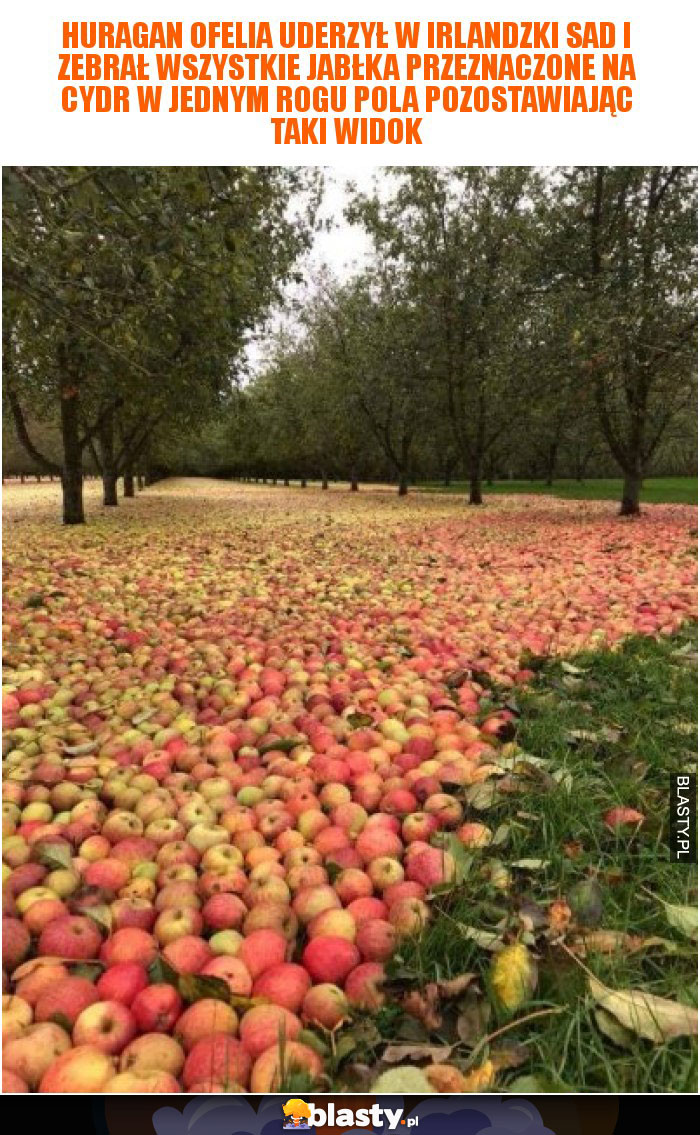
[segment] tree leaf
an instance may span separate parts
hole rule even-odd
[[[366,713],[354,712],[346,716],[345,720],[350,724],[352,730],[367,727],[374,725],[374,718]]]
[[[593,977],[589,977],[590,991],[598,1005],[616,1018],[618,1022],[635,1034],[658,1044],[678,1036],[698,1035],[698,1014],[696,1009],[640,990],[628,990],[618,991],[610,989]]]
[[[634,1040],[634,1035],[630,1030],[626,1028],[610,1013],[603,1009],[599,1008],[594,1011],[594,1018],[601,1032],[617,1046],[623,1048],[629,1048],[633,1046]]]
[[[385,1071],[374,1083],[369,1090],[373,1093],[407,1095],[419,1095],[434,1094],[434,1089],[422,1071],[409,1066],[403,1066]]]
[[[231,990],[225,980],[214,976],[186,974],[188,975],[179,975],[177,982],[177,988],[184,1001],[190,1003],[205,999],[214,999],[229,1002]]]
[[[159,954],[149,966],[147,971],[150,984],[157,984],[166,983],[178,988],[181,975]]]
[[[437,1045],[390,1045],[381,1054],[383,1062],[391,1064],[406,1061],[429,1060],[434,1063],[439,1063],[450,1058],[454,1045],[441,1046]]]
[[[34,857],[38,863],[44,866],[50,871],[61,869],[72,869],[72,855],[70,845],[62,843],[54,843],[47,841],[38,844],[34,850]]]
[[[698,940],[698,910],[694,907],[667,903],[662,901],[668,923],[686,937],[694,941]]]
[[[307,739],[303,736],[295,736],[293,737],[281,737],[273,741],[269,741],[259,747],[259,752],[261,756],[273,751],[289,752],[296,747],[306,743]]]
[[[518,943],[504,948],[492,961],[490,969],[489,980],[492,996],[498,1008],[510,1014],[515,1013],[531,995],[537,985],[537,968],[533,957],[525,946]]]
[[[462,923],[457,924],[458,931],[462,937],[473,942],[480,948],[489,950],[495,952],[504,950],[506,947],[500,935],[494,931],[490,931],[468,926]]]

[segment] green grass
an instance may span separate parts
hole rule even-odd
[[[600,479],[586,479],[583,483],[570,479],[556,480],[552,486],[547,486],[543,482],[518,480],[496,482],[491,485],[483,484],[484,495],[522,493],[553,496],[566,499],[587,500],[619,500],[622,489],[622,480],[613,478]],[[660,477],[646,479],[642,492],[642,501],[646,503],[675,503],[697,504],[698,500],[697,477]],[[434,493],[465,494],[469,485],[465,482],[454,482],[448,488],[438,482],[429,482],[417,486],[417,490]]]
[[[547,771],[561,770],[571,785],[533,782],[530,792],[501,795],[487,811],[470,814],[495,830],[502,825],[508,836],[502,846],[475,852],[462,884],[434,901],[440,912],[419,940],[401,947],[400,972],[414,976],[415,985],[468,972],[477,973],[481,990],[488,991],[489,951],[462,937],[461,926],[490,929],[512,941],[523,933],[521,911],[546,910],[553,899],[570,895],[573,885],[594,876],[603,896],[596,928],[670,941],[671,947],[603,955],[589,952],[584,962],[609,988],[639,989],[689,1005],[697,1005],[697,974],[694,944],[667,923],[662,902],[695,906],[697,901],[696,869],[668,861],[668,773],[694,770],[697,676],[694,628],[668,639],[631,638],[618,651],[583,654],[567,663],[545,662],[531,690],[518,694],[517,744],[525,752],[547,760]],[[630,1036],[630,1048],[619,1048],[598,1029],[586,973],[564,950],[535,931],[537,941],[528,943],[539,957],[539,981],[533,998],[519,1009],[516,1017],[549,1007],[560,1011],[514,1028],[502,1040],[518,1045],[523,1062],[517,1071],[501,1071],[494,1091],[521,1075],[533,1075],[547,1091],[660,1092],[696,1091],[697,1083],[696,1043],[683,1037],[658,1045]],[[648,818],[641,830],[615,834],[603,825],[602,813],[615,804],[636,808]],[[496,857],[511,873],[506,885],[494,886],[490,865]],[[523,870],[510,865],[523,858],[547,861],[542,867]],[[496,1030],[504,1021],[493,1011],[484,1032]],[[448,1034],[431,1036],[431,1043],[454,1039]],[[587,737],[572,738],[572,731],[586,732]]]

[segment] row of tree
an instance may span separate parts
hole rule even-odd
[[[344,281],[322,271],[309,283],[252,381],[241,381],[247,341],[299,274],[299,256],[311,245],[322,186],[319,171],[267,168],[19,168],[5,170],[3,332],[5,410],[11,427],[10,455],[20,447],[32,469],[62,478],[65,523],[83,521],[82,484],[86,470],[101,473],[105,505],[116,505],[118,477],[130,496],[137,473],[200,472],[271,478],[345,478],[356,488],[360,478],[392,477],[403,494],[412,479],[468,477],[470,502],[482,502],[482,481],[493,477],[624,474],[622,512],[637,512],[642,479],[650,470],[691,471],[695,458],[697,191],[695,171],[682,167],[481,168],[398,168],[383,171],[372,194],[348,193],[347,220],[368,233],[373,251],[368,268]]]
[[[344,282],[321,273],[291,328],[279,335],[265,367],[208,434],[207,454],[231,473],[269,477],[357,477],[390,473],[404,493],[411,478],[467,475],[471,503],[481,503],[483,478],[540,475],[550,481],[558,470],[577,476],[623,471],[622,513],[637,513],[643,476],[655,467],[691,472],[694,466],[697,317],[696,270],[697,197],[695,171],[686,168],[592,167],[547,170],[500,168],[403,168],[386,171],[373,195],[351,194],[347,217],[370,235],[374,254],[369,269]],[[189,461],[201,468],[202,450]]]
[[[228,400],[247,337],[281,295],[312,235],[319,191],[316,174],[270,167],[166,167],[70,168],[14,167],[3,171],[3,419],[9,418],[16,439],[38,470],[60,478],[63,490],[64,523],[83,523],[83,477],[86,467],[100,470],[106,506],[117,504],[117,479],[123,476],[126,495],[133,494],[134,476],[152,465],[152,448],[197,429]]]

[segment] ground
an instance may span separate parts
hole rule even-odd
[[[650,504],[636,520],[621,520],[612,501],[575,501],[532,495],[494,497],[479,511],[450,495],[413,494],[403,499],[379,487],[351,495],[343,485],[327,492],[180,479],[163,482],[112,510],[100,506],[97,483],[87,485],[88,525],[61,528],[57,485],[6,486],[4,493],[5,549],[4,621],[9,781],[25,786],[42,782],[37,752],[62,753],[68,778],[99,794],[114,771],[157,750],[179,769],[196,767],[195,781],[221,772],[221,734],[253,779],[262,760],[269,774],[355,784],[346,754],[363,754],[380,772],[381,793],[354,789],[367,812],[403,813],[391,790],[410,790],[408,811],[423,811],[418,776],[452,799],[439,826],[451,878],[428,883],[433,913],[422,936],[402,938],[394,961],[387,961],[388,996],[378,1016],[357,1017],[332,1041],[316,1035],[330,1084],[356,1084],[362,1067],[378,1072],[403,1062],[447,1066],[468,1085],[499,1090],[527,1074],[531,1088],[660,1091],[692,1088],[695,1053],[686,1033],[694,970],[686,916],[695,893],[689,870],[667,862],[667,774],[690,768],[694,741],[694,648],[689,627],[695,613],[697,509],[685,504]],[[671,1003],[672,1027],[651,1027],[595,1000],[589,970],[615,990],[643,989]],[[27,786],[7,824],[29,842],[62,836],[54,821],[42,832],[19,809],[38,796]],[[480,849],[462,822],[488,824],[491,842]],[[337,864],[325,853],[328,880],[334,884]],[[417,983],[429,1000],[410,1003]],[[252,729],[232,737],[244,716]],[[452,1072],[431,1071],[434,1085]],[[665,903],[686,912],[670,918]]]
[[[542,481],[505,480],[484,485],[484,493],[487,497],[493,494],[527,494],[546,495],[577,500],[620,500],[622,491],[622,480],[618,478],[587,478],[582,481],[558,478],[549,486]],[[646,479],[643,486],[641,497],[643,503],[675,503],[697,504],[697,477],[659,477]],[[420,486],[421,491],[465,494],[469,491],[467,483],[457,481],[447,486],[438,482],[427,483]]]

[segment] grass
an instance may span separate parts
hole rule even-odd
[[[577,500],[619,500],[622,489],[622,480],[614,478],[586,479],[583,483],[570,479],[557,480],[551,487],[539,481],[512,480],[496,482],[491,485],[484,484],[483,489],[485,497],[491,494],[537,494]],[[646,503],[673,503],[698,504],[697,477],[660,477],[646,479],[642,492],[642,501]],[[461,481],[446,487],[438,482],[430,482],[417,486],[418,490],[432,493],[465,494],[468,490],[468,483]]]
[[[668,861],[668,773],[695,769],[696,675],[694,633],[690,628],[670,639],[631,638],[618,651],[586,654],[569,661],[546,662],[531,690],[518,695],[517,743],[525,752],[545,759],[570,778],[570,788],[534,784],[528,796],[507,794],[486,812],[473,816],[495,829],[504,824],[508,839],[500,848],[476,852],[463,884],[436,901],[442,911],[418,941],[401,949],[402,972],[415,974],[417,984],[474,971],[486,989],[489,953],[462,936],[461,926],[522,933],[521,911],[545,910],[555,897],[569,896],[574,885],[594,876],[603,896],[598,928],[671,941],[670,952],[658,947],[633,953],[588,954],[584,962],[609,988],[639,989],[692,1006],[698,1004],[695,946],[668,924],[662,902],[697,905],[696,869]],[[535,1076],[544,1091],[669,1092],[697,1090],[697,1045],[685,1037],[658,1046],[630,1035],[628,1048],[618,1047],[598,1029],[585,973],[561,947],[538,940],[539,981],[533,1000],[521,1007],[517,1016],[552,1007],[561,1011],[511,1029],[507,1041],[522,1047],[526,1058],[518,1073],[502,1073],[498,1087],[522,1074]],[[604,827],[601,814],[617,804],[639,809],[647,818],[642,830],[616,835]],[[508,882],[498,881],[490,866],[495,855],[510,872]],[[521,858],[546,861],[541,867],[524,871],[509,865]],[[484,1031],[494,1031],[503,1021],[493,1014]]]

